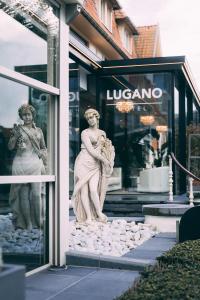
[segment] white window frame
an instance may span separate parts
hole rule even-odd
[[[40,90],[47,93],[52,96],[55,96],[55,102],[60,94],[59,89],[47,84],[27,76],[14,71],[0,65],[0,77],[22,84],[26,86]],[[53,209],[53,198],[55,198],[55,193],[52,193],[53,187],[52,185],[55,185],[56,179],[56,174],[52,175],[38,175],[16,176],[0,176],[0,185],[13,184],[17,184],[27,182],[32,183],[34,182],[51,183],[49,186],[49,216],[51,221],[51,217]],[[51,222],[49,222],[49,261],[46,266],[51,265],[54,261],[53,251],[52,246],[53,239],[52,234],[54,230],[53,230]],[[28,272],[27,275],[29,275],[37,271],[37,268],[35,270]],[[48,145],[52,150],[54,147],[53,145]],[[45,269],[45,265],[38,268],[38,270],[44,267]],[[50,120],[51,124],[54,120]],[[55,155],[53,159],[55,160]]]
[[[47,93],[52,96],[59,96],[60,94],[60,90],[48,84],[44,83],[32,78],[14,71],[2,66],[0,66],[0,76],[2,77],[26,86],[40,90]],[[57,176],[53,175],[28,175],[26,176],[0,176],[0,184],[11,184],[27,182],[55,182]]]
[[[109,2],[108,0],[97,0],[97,11],[99,16],[101,20],[109,31],[112,32],[112,19],[113,17],[112,6]],[[104,12],[103,10],[104,8]]]
[[[32,78],[2,66],[0,66],[0,77],[6,78],[10,80],[45,92],[54,97],[53,98],[55,106],[55,118],[50,120],[51,125],[55,127],[55,140],[51,142],[50,148],[54,153],[50,155],[55,164],[55,174],[51,175],[7,176],[0,176],[0,184],[14,184],[28,182],[30,183],[35,182],[51,183],[49,186],[49,215],[50,219],[49,226],[49,263],[46,265],[54,265],[61,266],[66,264],[66,253],[68,246],[67,237],[69,233],[69,213],[68,215],[69,207],[69,194],[68,179],[69,161],[68,163],[69,151],[68,100],[68,93],[69,89],[68,76],[65,75],[69,73],[68,62],[66,58],[69,51],[69,27],[66,23],[65,16],[65,3],[58,1],[60,4],[60,37],[58,78],[60,79],[59,88],[55,87]],[[41,266],[38,270],[45,267],[46,266]],[[58,128],[58,137],[56,132]]]
[[[133,38],[130,31],[129,30],[126,26],[122,25],[120,27],[120,34],[123,45],[126,50],[130,53],[132,53],[133,42]]]

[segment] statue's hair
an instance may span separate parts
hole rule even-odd
[[[87,121],[87,116],[90,114],[92,114],[96,116],[97,120],[101,119],[100,118],[100,115],[98,111],[92,108],[90,108],[86,110],[84,114],[84,117]]]
[[[32,113],[33,119],[35,119],[36,113],[36,112],[35,108],[31,105],[27,104],[23,104],[23,106],[22,104],[18,110],[19,117],[22,119],[22,116],[25,112],[30,111]]]

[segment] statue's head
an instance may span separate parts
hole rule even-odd
[[[90,108],[86,110],[84,114],[84,118],[87,120],[89,119],[87,118],[91,115],[97,116],[96,117],[98,121],[100,117],[100,115],[97,110],[93,109],[94,108]]]
[[[84,116],[88,123],[90,127],[96,126],[95,125],[95,123],[98,128],[99,126],[99,120],[100,116],[97,110],[90,108],[91,109],[87,109],[84,114]],[[96,121],[94,120],[96,119]],[[95,116],[95,119],[94,118]]]
[[[19,117],[23,120],[23,116],[22,118],[23,114],[25,114],[27,112],[31,112],[31,113],[33,117],[33,119],[35,119],[36,113],[36,112],[35,108],[31,105],[27,104],[23,104],[23,106],[22,104],[18,110]]]

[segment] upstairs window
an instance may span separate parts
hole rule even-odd
[[[125,27],[121,27],[120,34],[123,45],[130,54],[132,51],[132,44],[133,46],[132,39],[133,41],[132,36],[132,35],[130,31]]]
[[[98,14],[101,20],[108,29],[112,32],[112,7],[110,3],[106,0],[97,0],[97,8]]]

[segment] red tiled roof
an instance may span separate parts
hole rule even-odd
[[[135,37],[136,45],[136,51],[139,58],[140,56],[140,58],[161,56],[160,37],[159,33],[159,29],[158,25],[152,25],[150,26],[145,26],[137,27],[137,29],[139,33],[139,35]]]
[[[119,1],[113,0],[115,3],[115,9],[113,13],[112,24],[112,32],[110,32],[100,19],[98,14],[95,0],[84,0],[84,8],[87,12],[94,20],[108,35],[118,47],[120,47],[123,52],[130,58],[137,58],[161,56],[160,40],[159,31],[158,25],[144,26],[140,27],[136,27],[123,11],[123,10],[116,6]],[[134,36],[134,44],[133,49],[131,54],[124,47],[120,35],[117,22],[125,22],[132,32],[138,34]]]

